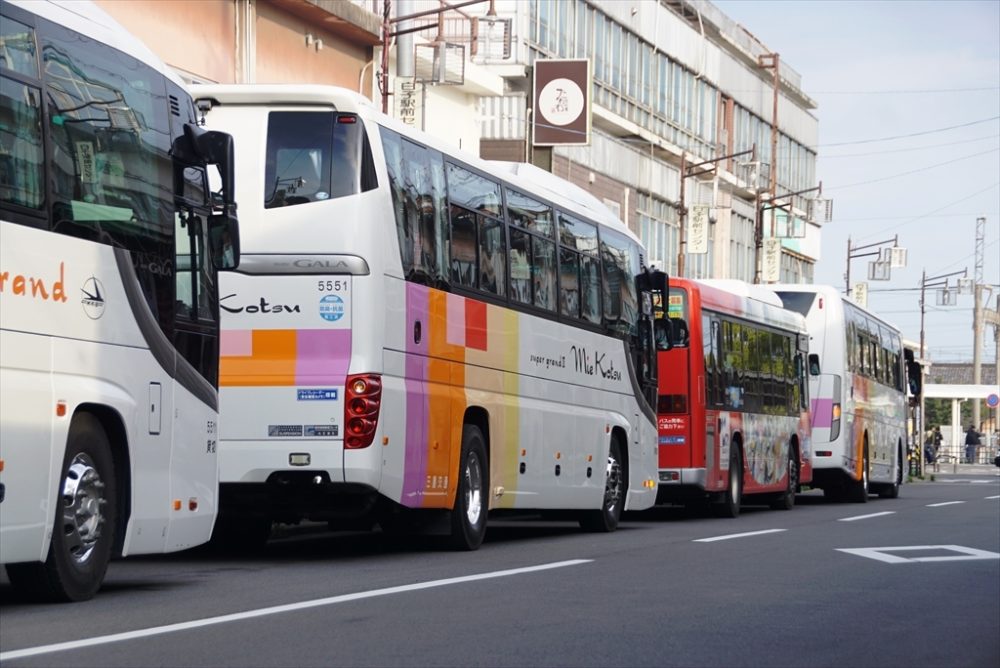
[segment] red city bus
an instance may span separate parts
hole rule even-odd
[[[776,294],[764,287],[733,280],[703,281],[671,278],[668,296],[669,345],[660,338],[659,363],[658,429],[659,469],[658,503],[682,503],[693,506],[709,503],[720,516],[737,517],[745,495],[778,509],[792,509],[797,491],[812,480],[807,380],[808,332],[802,315],[785,309]]]

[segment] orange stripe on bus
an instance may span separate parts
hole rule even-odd
[[[232,387],[239,386],[292,386],[296,384],[296,330],[254,330],[252,336],[252,350],[250,356],[225,356],[220,358],[220,385]]]

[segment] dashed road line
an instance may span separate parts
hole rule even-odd
[[[753,536],[782,532],[786,531],[786,529],[769,529],[759,531],[738,533],[699,539],[694,539],[693,542],[712,542],[732,539]]]
[[[927,504],[926,508],[927,507],[940,507],[944,506],[960,504],[964,504],[966,501],[949,501],[947,502],[942,502],[931,504]]]
[[[890,515],[895,514],[896,511],[885,511],[881,512],[863,515],[844,518],[840,518],[838,521],[844,522],[848,522],[872,518],[882,516]]]

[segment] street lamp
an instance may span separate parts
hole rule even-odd
[[[811,222],[816,222],[816,214],[822,210],[824,222],[829,222],[832,216],[832,200],[822,198],[822,181],[818,186],[798,191],[770,197],[765,204],[758,198],[755,216],[755,283],[763,283],[763,263],[761,258],[764,241],[764,212],[768,210],[784,210],[789,216],[794,197],[817,191],[817,197],[810,199],[806,218]],[[771,235],[772,240],[777,238],[776,222],[772,214]],[[787,202],[778,201],[787,198]]]
[[[850,260],[857,257],[875,256],[879,259],[869,262],[869,271],[868,276],[869,280],[890,280],[891,268],[902,268],[906,266],[907,260],[907,254],[906,249],[898,246],[898,234],[894,238],[859,246],[852,246],[850,237],[848,237],[848,243],[847,262],[845,276],[845,293],[849,295],[851,290],[850,279]],[[856,252],[883,246],[889,243],[894,245],[890,248],[881,248],[862,253]]]
[[[967,277],[967,269],[931,277],[926,277],[926,270],[922,271],[920,301],[920,355],[922,359],[926,357],[925,345],[924,341],[925,293],[927,287],[939,287],[943,288],[939,292],[939,301],[943,305],[954,305],[951,301],[951,294],[948,288],[948,278],[961,275],[963,277]],[[960,283],[964,279],[959,279]]]
[[[445,12],[488,1],[490,4],[485,19],[489,23],[496,21],[496,13],[493,0],[469,0],[451,5],[442,2],[442,6],[435,9],[431,9],[391,18],[391,0],[383,0],[382,35],[382,50],[380,80],[379,82],[382,100],[382,112],[388,114],[388,99],[390,94],[388,89],[389,47],[392,39],[399,36],[417,32],[438,26],[434,24],[429,24],[396,30],[392,30],[393,26],[401,22],[432,15],[439,16]],[[442,62],[440,66],[442,71],[444,66]]]
[[[714,172],[714,165],[720,161],[751,154],[751,161],[756,160],[756,144],[752,144],[751,149],[691,164],[687,164],[686,150],[681,154],[680,173],[681,177],[678,209],[679,217],[679,234],[677,264],[677,276],[683,277],[685,269],[684,265],[685,253],[684,247],[686,243],[685,238],[685,227],[688,210],[685,200],[685,185],[687,177],[697,177]],[[713,165],[706,169],[705,165]]]

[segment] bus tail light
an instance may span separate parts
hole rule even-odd
[[[834,403],[832,406],[832,416],[829,441],[835,441],[839,436],[841,421],[841,403]]]
[[[382,384],[380,376],[376,374],[358,374],[348,376],[346,383],[344,421],[345,428],[344,441],[346,449],[358,449],[368,447],[373,442],[380,408]]]
[[[683,394],[674,394],[670,395],[659,395],[657,407],[658,413],[675,414],[685,414],[688,412],[687,401],[687,395]]]

